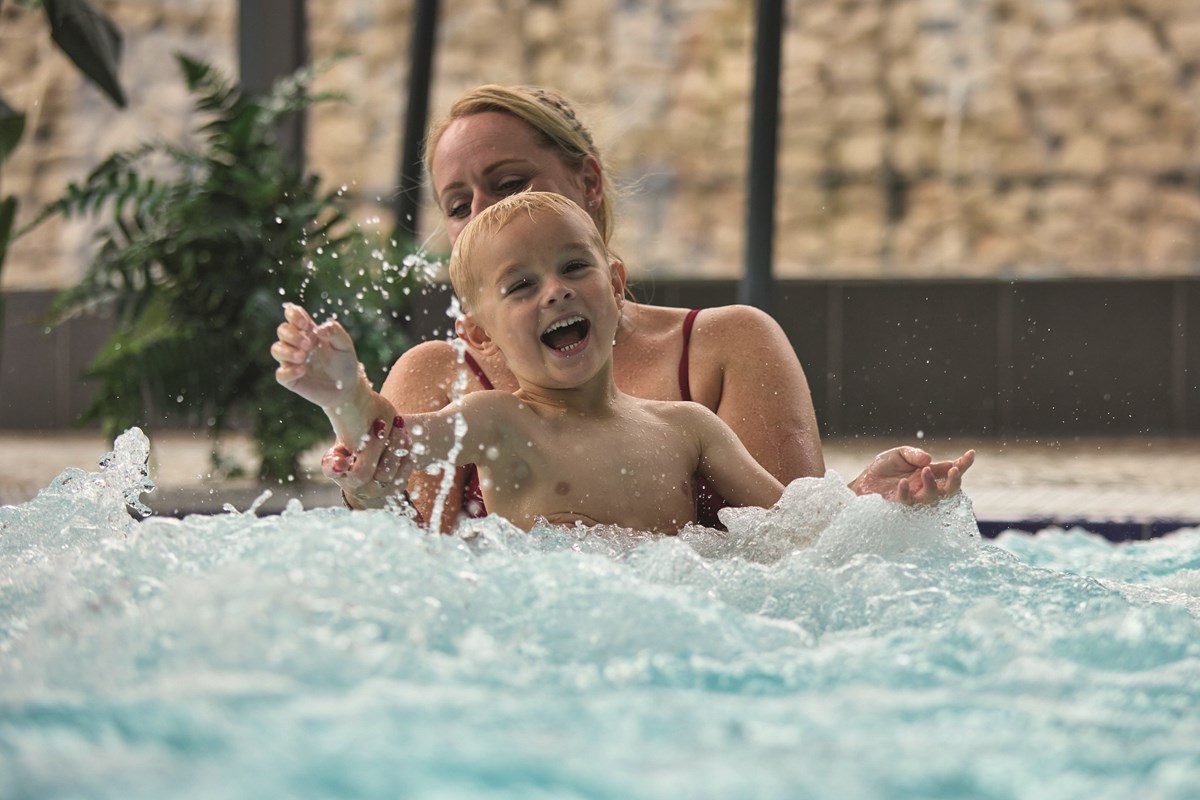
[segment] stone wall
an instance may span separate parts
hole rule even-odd
[[[43,12],[6,3],[0,13],[0,94],[11,107],[27,114],[25,135],[0,172],[0,192],[19,196],[18,226],[28,223],[42,205],[59,197],[69,181],[81,179],[112,152],[156,137],[177,141],[198,124],[190,113],[190,101],[173,55],[176,51],[201,56],[233,75],[236,68],[236,0],[122,0],[94,3],[107,11],[123,32],[125,46],[120,76],[129,104],[125,110],[116,109],[100,92],[85,82],[65,55],[52,43]],[[4,289],[62,288],[78,280],[90,252],[90,226],[84,221],[65,223],[52,219],[12,244],[0,283]]]
[[[1175,276],[1200,274],[1200,4],[1192,0],[810,0],[786,4],[776,273],[785,277],[930,277]],[[737,275],[742,258],[754,4],[749,0],[489,0],[443,0],[431,110],[440,114],[462,90],[486,81],[554,84],[577,100],[625,189],[616,242],[635,276]],[[6,4],[0,15],[0,95],[31,115],[30,132],[0,178],[0,188],[21,195],[23,219],[114,148],[152,136],[176,137],[194,125],[170,52],[179,48],[231,69],[236,49],[236,0],[108,0],[102,3],[127,35],[123,76],[132,107],[119,113],[82,82],[50,42],[41,16]],[[314,169],[361,201],[363,216],[383,215],[396,178],[412,3],[398,0],[343,0],[308,5],[314,59],[348,47],[359,51],[322,78],[322,88],[347,91],[349,102],[321,107],[311,117],[308,148]],[[16,244],[2,281],[7,289],[63,286],[78,275],[86,250],[86,226],[53,225]],[[429,212],[424,218],[435,249],[439,241]]]

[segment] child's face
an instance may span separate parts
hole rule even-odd
[[[611,360],[612,344],[623,302],[624,274],[619,262],[613,263],[598,242],[592,222],[580,216],[539,209],[531,215],[521,210],[500,231],[478,244],[474,260],[478,278],[477,289],[466,326],[469,341],[485,350],[491,345],[501,351],[514,375],[536,385],[548,388],[574,388],[592,377]]]

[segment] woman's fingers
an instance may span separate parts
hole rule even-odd
[[[323,455],[321,461],[322,472],[325,476],[341,485],[342,480],[349,469],[353,458],[351,451],[342,444],[338,443],[328,449]]]
[[[365,437],[359,449],[353,453],[343,445],[337,445],[326,452],[322,459],[322,471],[347,492],[363,499],[388,497],[397,494],[404,484],[412,463],[406,458],[411,441],[399,416],[390,425],[382,420],[375,420],[370,433]]]
[[[388,484],[399,486],[406,482],[407,475],[411,470],[411,460],[408,455],[412,443],[401,416],[396,416],[392,422],[387,444],[379,463],[374,479]]]
[[[387,423],[377,418],[372,424],[371,430],[360,440],[358,449],[354,451],[353,461],[346,473],[347,477],[368,490],[381,488],[367,486],[375,480],[375,475],[387,443]],[[371,496],[378,496],[379,491],[372,491]]]

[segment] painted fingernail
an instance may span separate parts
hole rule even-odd
[[[394,417],[393,426],[395,428],[404,428],[405,425],[403,417],[399,415]]]
[[[384,421],[379,418],[372,423],[372,434],[378,438],[382,438],[383,434],[386,429],[386,425]]]

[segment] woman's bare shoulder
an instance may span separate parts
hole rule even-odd
[[[759,309],[748,305],[735,304],[708,308],[701,311],[696,320],[696,325],[721,330],[739,330],[744,329],[752,333],[763,333],[781,331],[780,327],[773,317]]]
[[[693,342],[698,351],[717,356],[721,362],[744,359],[747,352],[791,353],[792,349],[785,333],[775,319],[762,310],[746,305],[729,305],[704,309],[697,317],[693,329]]]
[[[417,344],[405,351],[397,360],[392,368],[392,372],[400,370],[408,376],[451,375],[459,360],[458,352],[452,344],[445,340],[432,340]]]
[[[465,375],[466,384],[462,392],[467,393],[478,391],[484,388],[478,379],[461,360],[457,349],[448,341],[435,340],[421,343],[414,346],[401,355],[392,367],[381,391],[403,413],[441,409],[450,401],[456,381],[461,374]]]

